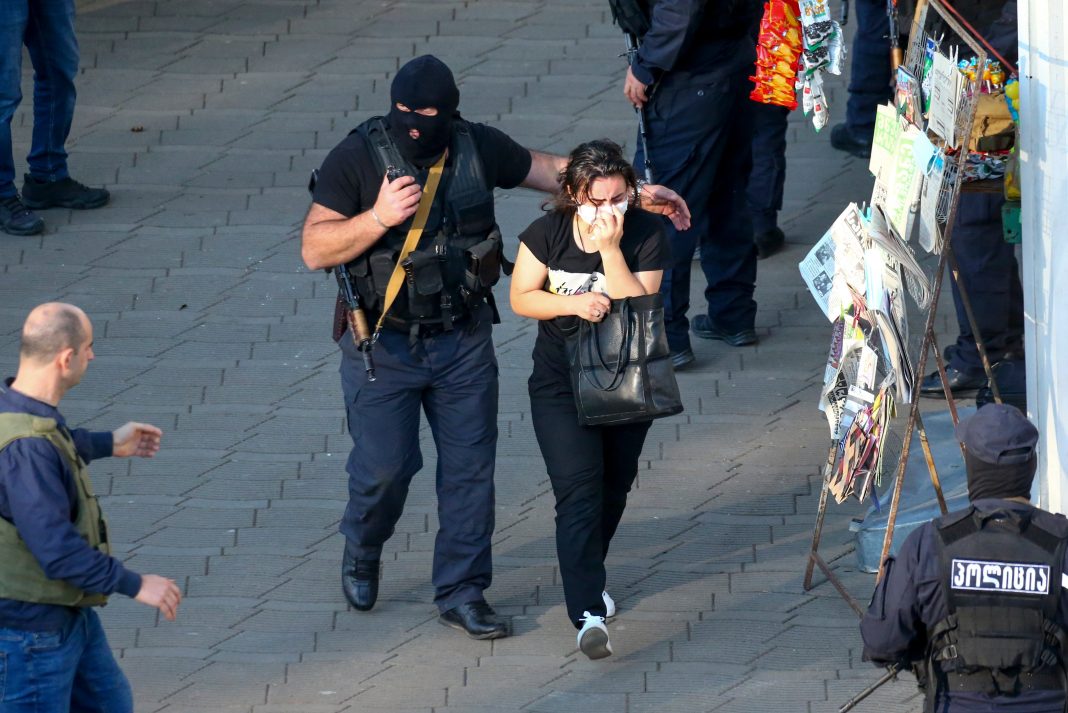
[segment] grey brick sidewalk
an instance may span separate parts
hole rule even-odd
[[[446,60],[462,82],[461,109],[468,118],[492,123],[531,148],[564,152],[583,139],[605,136],[633,145],[634,115],[621,97],[622,41],[601,0],[362,1],[92,0],[79,5],[83,63],[71,161],[76,178],[112,189],[113,204],[95,212],[46,211],[47,233],[33,238],[0,237],[0,366],[13,373],[21,319],[38,302],[59,298],[86,307],[96,324],[96,363],[63,405],[72,422],[109,429],[132,417],[152,421],[165,429],[164,449],[154,461],[100,461],[92,469],[122,555],[136,570],[170,575],[183,585],[187,598],[174,625],[119,597],[103,611],[109,635],[135,688],[139,710],[173,713],[409,713],[793,711],[829,712],[878,676],[861,660],[855,617],[826,582],[807,594],[800,587],[826,445],[826,426],[815,408],[829,328],[797,275],[796,263],[849,200],[866,200],[872,184],[864,166],[833,151],[798,114],[791,121],[785,226],[789,250],[760,264],[760,346],[743,350],[697,342],[698,366],[680,375],[687,411],[652,426],[640,476],[610,558],[609,589],[621,607],[612,635],[617,656],[593,664],[576,651],[555,563],[552,497],[530,423],[525,389],[535,325],[507,313],[496,332],[502,385],[493,605],[513,619],[515,636],[494,642],[472,642],[436,623],[429,577],[436,518],[433,443],[424,429],[425,469],[413,483],[407,511],[387,549],[381,603],[369,614],[347,610],[338,581],[348,442],[338,388],[336,348],[328,336],[334,282],[302,267],[298,247],[308,173],[357,122],[387,108],[389,79],[401,62],[428,51]],[[823,547],[851,589],[865,600],[874,580],[855,571],[845,525],[860,510],[854,505],[831,509]],[[510,241],[537,215],[542,196],[515,190],[499,198],[500,221]],[[911,684],[886,685],[865,710],[920,710]],[[15,121],[18,161],[29,142],[31,84],[27,63],[24,104]],[[830,87],[836,116],[844,104],[843,82]]]

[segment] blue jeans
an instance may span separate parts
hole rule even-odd
[[[75,11],[74,0],[3,0],[0,4],[0,199],[16,194],[11,121],[21,101],[22,44],[27,47],[34,70],[34,116],[31,146],[27,159],[30,174],[37,179],[52,181],[67,178],[67,154],[64,146],[70,131],[75,105],[76,94],[74,80],[78,70],[79,55],[74,26]]]
[[[98,616],[94,609],[78,609],[63,630],[39,632],[0,628],[0,713],[133,713],[133,703],[130,685],[112,654]]]
[[[340,369],[349,429],[354,445],[347,462],[349,501],[339,528],[363,559],[377,559],[402,514],[411,479],[423,466],[419,443],[420,410],[425,414],[437,449],[438,530],[433,559],[434,600],[441,612],[469,602],[484,600],[482,592],[490,586],[492,575],[491,539],[494,527],[494,472],[498,431],[498,369],[493,347],[490,309],[484,305],[477,326],[457,325],[453,331],[419,339],[410,346],[408,333],[383,329],[374,351],[377,379],[370,383],[348,332],[340,343],[343,355]]]

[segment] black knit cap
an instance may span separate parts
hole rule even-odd
[[[1038,439],[1038,431],[1020,410],[1007,404],[987,404],[956,427],[956,435],[965,448],[965,461],[970,499],[1021,497],[1029,498],[1037,464],[1035,449]]]

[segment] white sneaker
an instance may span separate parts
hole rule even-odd
[[[610,644],[607,627],[605,625],[603,617],[591,615],[587,610],[582,618],[584,623],[577,636],[577,642],[580,649],[589,659],[596,660],[610,656],[613,652]]]
[[[614,600],[606,591],[602,592],[602,596],[606,609],[606,620],[615,617],[616,613],[616,606]]]

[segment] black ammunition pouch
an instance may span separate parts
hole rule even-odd
[[[457,117],[450,146],[450,157],[418,245],[400,265],[404,273],[404,284],[384,321],[384,326],[418,336],[449,330],[475,313],[484,300],[493,305],[491,288],[498,282],[502,267],[510,272],[510,264],[504,258],[501,236],[495,222],[492,187],[487,184],[480,157],[468,124]],[[371,318],[376,320],[381,313],[388,283],[411,225],[410,220],[389,230],[379,242],[349,265],[355,286]],[[423,182],[427,171],[408,163],[395,147],[381,119],[374,117],[353,130],[364,135],[379,170],[385,173],[390,165]],[[500,322],[494,305],[494,322]]]

